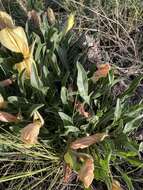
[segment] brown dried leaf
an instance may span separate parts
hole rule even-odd
[[[109,63],[105,63],[107,64],[102,64],[98,66],[98,70],[96,71],[92,78],[94,82],[94,79],[96,81],[103,77],[106,77],[108,74],[110,70],[110,68],[111,68]]]
[[[0,109],[5,109],[7,107],[7,103],[4,99],[2,95],[0,93]]]
[[[99,133],[89,136],[78,139],[73,142],[72,142],[70,147],[75,150],[78,149],[83,149],[88,147],[93,144],[97,143],[104,140],[104,138],[108,136],[108,134],[104,132],[105,133]]]
[[[18,121],[18,117],[13,115],[6,112],[4,112],[0,111],[0,121],[5,122],[17,122]]]
[[[75,105],[76,110],[78,111],[80,115],[84,116],[85,118],[89,118],[91,114],[90,113],[85,111],[84,104],[80,103],[81,102],[76,102]]]
[[[0,86],[5,87],[11,85],[13,83],[12,79],[5,79],[7,80],[0,81]]]
[[[40,122],[33,122],[35,123],[31,123],[29,124],[21,130],[21,139],[24,143],[29,144],[35,144],[39,141],[37,141],[39,132],[40,130],[41,125]]]
[[[79,176],[79,178],[83,183],[85,187],[85,188],[89,188],[89,187],[91,184],[94,178],[94,162],[92,158],[90,158],[86,160],[85,161],[78,174]]]
[[[64,182],[64,183],[68,183],[70,177],[72,172],[72,170],[68,164],[66,164],[65,169]]]
[[[33,27],[38,28],[39,28],[41,24],[41,20],[39,15],[38,14],[35,10],[31,10],[33,11],[29,11],[28,14],[28,19],[32,25]]]

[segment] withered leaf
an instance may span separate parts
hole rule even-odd
[[[68,164],[66,164],[65,169],[64,182],[67,183],[68,183],[70,177],[72,173],[72,170]]]
[[[6,79],[2,81],[0,81],[0,86],[5,87],[6,87],[12,84],[13,83],[12,79]]]
[[[41,123],[37,121],[38,122],[31,123],[24,127],[21,131],[21,139],[24,143],[29,144],[36,144],[38,142],[37,138],[38,140],[39,130],[40,132]]]
[[[78,111],[80,115],[84,116],[85,118],[89,118],[91,114],[89,112],[85,111],[84,104],[80,103],[81,102],[76,102],[75,105],[76,110]]]
[[[105,133],[97,133],[93,135],[85,137],[78,139],[73,142],[72,142],[70,147],[75,150],[78,149],[83,149],[88,147],[93,144],[97,143],[104,140],[104,138],[108,136],[108,134],[104,132]]]
[[[85,187],[85,188],[89,188],[89,187],[91,184],[94,178],[94,162],[92,158],[88,158],[90,159],[86,159],[78,174],[79,176],[79,178],[83,183]]]
[[[18,117],[9,113],[1,111],[0,112],[0,121],[5,122],[17,122],[18,121]]]
[[[92,78],[93,82],[95,80],[96,81],[103,77],[106,77],[108,74],[110,70],[110,66],[109,63],[105,63],[107,64],[102,64],[98,66],[98,70],[95,72]]]

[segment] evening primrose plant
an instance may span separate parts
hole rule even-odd
[[[1,12],[4,27],[0,32],[0,39],[2,50],[0,55],[2,60],[0,70],[2,74],[1,81],[14,76],[15,79],[10,86],[0,86],[1,99],[0,116],[0,147],[1,153],[0,158],[2,167],[0,181],[4,187],[14,189],[64,189],[76,187],[91,190],[97,188],[100,183],[104,189],[113,190],[124,190],[128,189],[133,190],[137,182],[133,177],[133,173],[137,171],[141,171],[143,166],[140,156],[141,145],[136,140],[132,138],[132,134],[141,126],[143,114],[143,105],[141,100],[138,104],[131,104],[131,99],[135,94],[137,88],[143,78],[142,75],[136,77],[124,90],[117,94],[114,93],[117,85],[126,80],[118,77],[115,67],[108,62],[97,64],[91,69],[86,66],[87,60],[83,59],[86,49],[77,50],[78,39],[75,38],[75,34],[71,32],[74,25],[76,16],[72,12],[69,16],[63,27],[56,22],[54,17],[49,22],[46,14],[42,14],[40,28],[42,35],[31,33],[27,22],[26,29],[13,25],[10,27],[8,23],[13,23],[12,19],[7,13]],[[4,66],[11,63],[11,59],[7,59],[7,57],[15,58],[13,63],[16,67],[16,71],[12,68],[8,69]],[[22,61],[18,61],[17,53],[21,53],[23,57]],[[32,52],[28,45],[34,43],[34,47]],[[50,14],[54,14],[50,8]],[[138,174],[138,178],[141,178],[141,174]],[[3,106],[5,101],[7,106]]]

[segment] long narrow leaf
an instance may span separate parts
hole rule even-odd
[[[80,94],[80,95],[85,101],[85,102],[89,104],[88,88],[88,81],[87,74],[83,67],[80,63],[77,63],[78,74],[77,78],[77,82],[78,90]]]

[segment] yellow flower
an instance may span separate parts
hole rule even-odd
[[[3,46],[4,46],[8,49],[14,52],[21,53],[23,54],[23,60],[21,63],[17,63],[16,66],[17,69],[19,73],[20,72],[24,69],[26,70],[26,77],[28,78],[30,77],[31,69],[31,65],[33,60],[32,55],[29,48],[26,35],[22,27],[15,27],[13,23],[12,18],[6,12],[0,11],[0,28],[2,29],[0,32],[0,41]]]
[[[92,158],[87,158],[85,161],[78,174],[79,176],[79,178],[83,183],[85,187],[85,188],[89,188],[89,187],[91,184],[94,178],[94,162]]]
[[[10,114],[9,113],[0,111],[0,121],[5,122],[18,122],[18,117],[14,115]]]
[[[31,69],[31,65],[33,61],[32,53],[31,52],[29,48],[27,38],[25,33],[22,27],[12,27],[12,23],[11,25],[9,24],[8,23],[5,28],[0,31],[0,40],[1,44],[7,48],[8,49],[14,52],[21,53],[23,54],[23,61],[19,63],[16,64],[16,68],[20,73],[24,68],[26,72],[26,77],[28,78],[30,77]],[[7,17],[9,18],[10,16],[6,14],[8,16],[3,18],[4,22],[7,19],[7,23],[9,22],[10,23],[13,21],[11,20],[8,20]]]
[[[0,30],[7,27],[9,28],[13,28],[14,26],[13,20],[12,19],[10,15],[3,11],[0,11]]]
[[[37,140],[38,138],[39,132],[41,127],[44,125],[44,121],[42,117],[39,113],[40,112],[35,112],[34,115],[33,119],[33,123],[28,124],[28,125],[21,130],[21,140],[25,143],[31,145],[29,144],[33,145],[31,144],[35,144],[39,141]]]
[[[0,109],[3,109],[7,107],[7,103],[4,99],[2,95],[0,93]]]
[[[69,30],[71,30],[74,25],[75,17],[76,16],[72,13],[71,13],[68,18],[66,25],[64,29],[64,33],[67,34]]]

